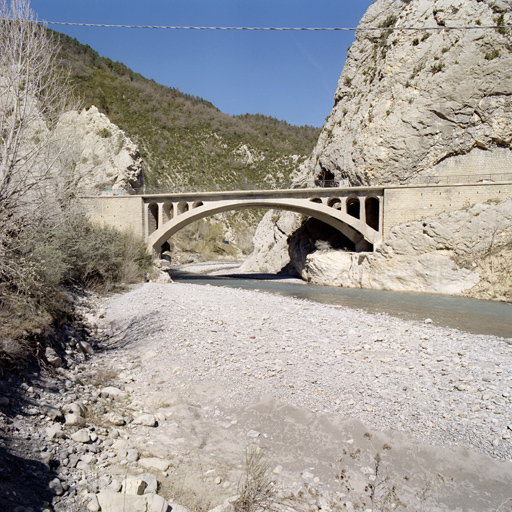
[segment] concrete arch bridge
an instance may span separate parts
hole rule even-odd
[[[268,209],[288,210],[313,217],[326,223],[337,229],[353,243],[357,251],[370,251],[382,241],[382,218],[383,198],[381,189],[358,190],[322,189],[311,189],[252,191],[220,192],[195,194],[177,194],[144,196],[145,238],[148,247],[154,254],[158,254],[162,245],[174,234],[186,226],[200,219],[220,213],[234,210],[263,208]]]
[[[91,221],[115,227],[123,231],[130,231],[136,235],[144,238],[149,252],[159,256],[163,244],[174,234],[189,224],[203,218],[227,211],[259,208],[287,210],[316,218],[336,228],[354,244],[356,252],[374,251],[394,226],[452,210],[466,208],[472,204],[505,198],[512,195],[512,184],[508,182],[447,185],[429,185],[374,187],[313,188],[309,189],[265,190],[131,195],[121,196],[85,196],[80,199]]]

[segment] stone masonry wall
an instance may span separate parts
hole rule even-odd
[[[383,236],[385,240],[392,227],[414,221],[418,221],[426,218],[435,216],[447,211],[453,211],[468,208],[478,203],[484,203],[490,200],[504,200],[512,196],[512,184],[503,184],[486,183],[471,185],[434,186],[413,188],[409,187],[385,188],[384,193],[384,229]]]
[[[142,239],[144,238],[144,216],[143,199],[139,196],[104,196],[100,197],[85,197],[80,200],[91,222],[116,228],[126,233],[130,233]]]

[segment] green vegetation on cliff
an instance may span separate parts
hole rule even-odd
[[[202,188],[223,187],[235,184],[268,182],[270,187],[274,183],[288,181],[291,174],[313,149],[321,130],[308,126],[296,127],[268,116],[256,115],[231,116],[223,113],[206,100],[182,93],[177,89],[160,85],[127,68],[124,64],[102,57],[88,45],[83,45],[71,37],[52,31],[61,45],[60,65],[71,72],[71,80],[84,106],[94,105],[139,145],[144,164],[144,181],[147,186]]]

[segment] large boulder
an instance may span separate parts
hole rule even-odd
[[[163,498],[155,494],[137,495],[118,493],[106,490],[102,490],[97,496],[97,500],[101,508],[101,512],[167,512],[169,508],[168,502]]]

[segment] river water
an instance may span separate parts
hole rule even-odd
[[[238,274],[234,273],[217,276],[193,273],[177,267],[171,270],[171,275],[174,281],[186,283],[257,290],[324,303],[359,309],[372,313],[383,312],[393,316],[413,320],[424,320],[430,317],[436,325],[449,327],[476,334],[487,334],[512,339],[512,304],[456,297],[446,295],[332,287],[307,284],[288,277],[265,274]]]

